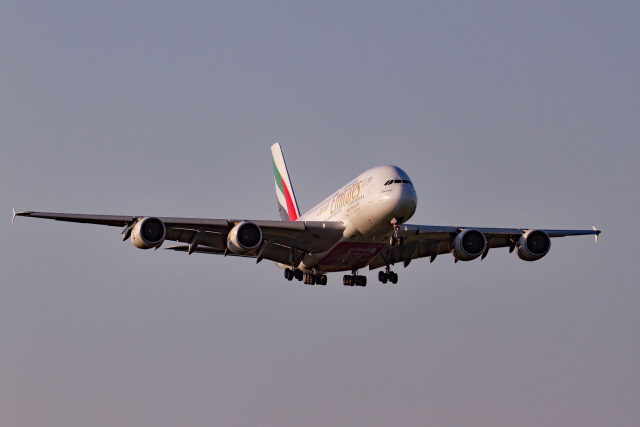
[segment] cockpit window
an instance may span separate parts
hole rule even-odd
[[[408,184],[412,185],[412,184],[409,180],[403,179],[396,179],[394,180],[390,180],[386,181],[384,185],[386,186],[389,185],[396,183],[401,183]]]

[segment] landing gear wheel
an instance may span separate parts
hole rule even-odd
[[[293,272],[294,276],[292,276],[298,280],[298,281],[302,281],[304,275],[302,271],[298,269],[295,269]]]
[[[388,279],[389,279],[388,274],[382,271],[380,271],[378,275],[378,280],[382,283],[384,284],[387,283]]]
[[[391,271],[389,266],[387,266],[385,271],[380,271],[378,275],[378,280],[383,283],[387,283],[387,281],[389,281],[394,284],[396,284],[398,280],[398,276],[395,272]]]
[[[284,272],[284,276],[286,280],[290,281],[294,278],[294,274],[292,270],[287,268]]]
[[[367,283],[367,279],[366,276],[362,276],[354,274],[352,275],[344,275],[343,278],[343,284],[346,286],[354,286],[365,287]]]
[[[394,284],[397,284],[398,280],[398,276],[397,273],[393,272],[389,272],[389,281]]]
[[[316,284],[324,286],[326,286],[327,282],[327,276],[325,275],[321,275],[317,277]]]

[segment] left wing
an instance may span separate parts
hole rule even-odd
[[[531,261],[541,258],[548,252],[550,245],[549,238],[582,235],[596,235],[596,241],[601,231],[594,227],[593,230],[566,230],[544,229],[539,230],[512,228],[483,228],[413,225],[406,224],[401,226],[399,234],[403,239],[403,244],[396,246],[387,246],[370,264],[369,269],[373,269],[402,262],[406,268],[413,259],[426,257],[430,257],[432,263],[439,254],[453,253],[455,261],[462,260],[466,261],[480,257],[484,259],[491,248],[509,247],[511,252],[518,247],[518,255],[523,259]],[[465,242],[465,238],[471,241],[474,236],[476,241]]]
[[[343,235],[344,227],[343,222],[287,221],[270,221],[258,220],[254,221],[223,219],[127,216],[36,212],[14,212],[14,216],[24,216],[69,222],[95,224],[118,227],[123,227],[123,240],[131,238],[133,242],[137,235],[136,226],[141,227],[145,220],[160,221],[154,224],[165,234],[146,246],[137,246],[143,248],[159,248],[166,240],[178,242],[186,245],[171,246],[166,249],[191,253],[195,252],[256,257],[258,262],[264,258],[285,264],[291,264],[300,259],[307,253],[323,252],[331,248]],[[258,227],[261,238],[256,247],[246,251],[228,252],[227,238],[234,229],[239,230],[239,226],[250,223]]]

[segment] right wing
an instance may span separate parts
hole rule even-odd
[[[400,234],[405,242],[400,246],[387,246],[371,261],[369,268],[373,269],[402,262],[406,268],[413,259],[429,257],[432,263],[438,255],[451,253],[453,242],[457,235],[464,230],[475,230],[481,232],[486,239],[486,247],[481,256],[483,260],[492,248],[508,247],[511,253],[516,247],[518,240],[530,229],[510,228],[486,228],[416,225],[405,224],[400,227]],[[594,228],[591,230],[568,230],[542,229],[538,230],[547,234],[550,238],[583,235],[595,235],[596,240],[601,231]]]
[[[263,240],[257,249],[241,256],[255,257],[259,261],[266,259],[285,264],[292,265],[303,258],[306,253],[322,252],[328,250],[339,241],[343,234],[344,226],[343,222],[287,221],[273,221],[257,220],[250,222],[258,226],[262,232]],[[159,243],[156,249],[166,240],[186,244],[169,247],[165,249],[191,253],[196,252],[213,254],[234,255],[227,249],[227,237],[233,228],[244,220],[191,218],[157,217],[164,225],[166,232],[164,239]],[[97,215],[37,212],[14,212],[14,216],[21,216],[50,219],[58,221],[93,224],[120,227],[125,227],[122,233],[125,241],[129,238],[137,222],[149,217],[135,216]]]

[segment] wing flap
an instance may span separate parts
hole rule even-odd
[[[256,252],[261,253],[259,260],[265,259],[284,264],[290,264],[291,258],[291,249],[282,245],[274,244],[267,244],[263,252],[260,249]],[[191,252],[195,253],[199,253],[219,255],[230,256],[236,256],[250,258],[256,258],[257,254],[235,254],[225,250],[226,248],[222,249],[200,245]],[[189,253],[190,245],[177,245],[165,248],[165,250],[170,250],[178,252],[184,252]]]
[[[199,233],[197,245],[202,246],[207,246],[223,252],[226,247],[226,236],[220,233],[193,229],[185,229],[173,227],[167,227],[166,240],[192,244]]]

